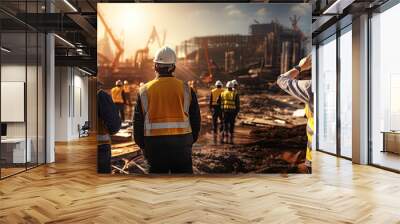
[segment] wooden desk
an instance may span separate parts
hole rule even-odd
[[[384,134],[383,135],[383,148],[382,152],[390,152],[398,154],[400,154],[400,131],[385,131],[380,133]]]

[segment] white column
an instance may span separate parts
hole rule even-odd
[[[352,80],[352,93],[353,97],[352,102],[352,159],[354,163],[361,164],[368,164],[368,15],[361,15],[361,16],[353,19],[352,28],[352,71],[353,75]]]
[[[51,163],[55,161],[55,147],[54,143],[55,125],[55,49],[54,34],[47,34],[46,39],[46,61],[47,65],[46,70],[46,147],[46,163]]]
[[[317,70],[317,62],[316,64],[317,58],[317,48],[314,44],[312,47],[312,68],[311,72],[312,82],[312,91],[314,95],[314,110],[313,117],[314,115],[314,120],[317,121],[316,113],[317,109],[317,102],[315,93],[317,93],[317,84],[316,80]],[[312,143],[312,149],[315,150],[316,150],[316,140],[317,136],[316,133],[318,133],[317,130],[316,124],[314,128],[314,133]]]

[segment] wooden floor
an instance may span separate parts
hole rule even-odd
[[[57,145],[57,163],[40,167],[0,181],[0,223],[165,223],[321,223],[400,223],[400,175],[372,167],[353,165],[348,161],[320,153],[315,153],[314,173],[310,175],[291,175],[287,177],[279,175],[228,177],[170,177],[154,178],[123,176],[97,175],[95,168],[96,152],[95,141],[88,139],[83,141]]]

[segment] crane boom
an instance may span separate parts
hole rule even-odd
[[[205,57],[207,65],[208,71],[209,76],[212,76],[211,67],[209,58],[208,47],[208,41],[206,38],[203,43],[204,53],[205,51]]]
[[[104,27],[106,31],[110,36],[113,42],[117,49],[117,52],[112,62],[112,69],[115,70],[119,62],[119,60],[124,50],[120,43],[114,35],[111,29],[106,22],[100,11],[98,9],[98,17],[104,26]]]

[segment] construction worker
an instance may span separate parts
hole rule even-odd
[[[218,132],[218,120],[219,120],[221,124],[220,127],[220,131],[222,131],[222,126],[223,128],[222,122],[223,124],[222,116],[222,112],[220,106],[219,104],[218,106],[218,100],[221,94],[224,90],[222,87],[223,87],[223,83],[219,80],[215,82],[215,88],[214,88],[211,90],[209,106],[210,110],[212,114],[212,129],[214,134],[217,134]]]
[[[174,51],[168,47],[163,47],[156,52],[154,60],[154,68],[156,72],[156,78],[142,86],[139,90],[137,103],[135,109],[133,121],[134,127],[134,139],[137,145],[143,150],[145,158],[148,161],[150,173],[192,173],[192,146],[197,140],[200,129],[200,111],[196,95],[186,82],[181,81],[173,76],[176,62],[176,56]]]
[[[131,93],[130,89],[131,91],[129,84],[130,83],[126,80],[124,80],[123,85],[123,89],[125,97],[126,103],[129,103],[130,91]]]
[[[238,94],[239,93],[238,90],[239,85],[237,81],[238,80],[232,80],[233,85],[234,87],[233,86],[234,92],[235,90]]]
[[[98,160],[97,165],[97,169],[99,173],[111,173],[111,139],[110,135],[114,134],[118,132],[121,126],[121,122],[116,105],[113,102],[111,97],[106,92],[102,90],[102,83],[98,81],[97,86],[97,113],[98,117],[97,128],[97,137],[98,151],[97,158]]]
[[[233,145],[234,129],[236,116],[240,110],[240,101],[239,96],[233,89],[234,85],[230,80],[226,85],[227,89],[222,92],[218,100],[218,104],[221,107],[224,121],[223,130],[223,132],[221,138],[221,142],[225,142],[225,140]]]
[[[132,115],[132,108],[131,93],[131,89],[127,80],[124,80],[123,84],[124,100],[125,100],[124,107],[124,118],[125,116],[126,115]]]
[[[237,81],[238,80],[233,79],[235,80],[232,80],[233,85],[233,89],[235,93],[239,95],[239,85]],[[236,113],[235,116],[235,120],[236,120],[238,113]]]
[[[190,80],[189,82],[188,80],[188,85],[192,88],[195,93],[197,94],[197,88],[196,84],[194,80]]]
[[[122,81],[121,80],[117,80],[119,81],[116,81],[115,85],[116,86],[111,89],[111,93],[112,99],[115,104],[116,105],[120,115],[120,117],[123,123],[125,121],[125,117],[124,108],[126,103],[125,94]]]
[[[300,170],[304,170],[309,173],[311,173],[312,153],[311,155],[312,147],[312,140],[314,132],[314,120],[313,115],[314,107],[313,103],[312,82],[311,80],[298,80],[299,75],[302,71],[311,70],[311,56],[309,55],[301,60],[298,65],[293,68],[287,72],[279,76],[277,80],[277,84],[285,91],[296,98],[305,103],[305,112],[307,119],[307,127],[306,131],[307,135],[307,141],[306,158],[304,166],[299,166]]]

